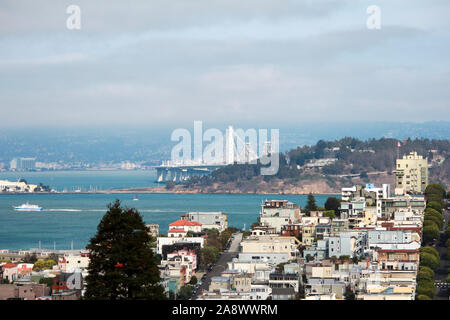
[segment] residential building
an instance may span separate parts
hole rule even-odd
[[[416,152],[411,152],[407,155],[404,155],[402,159],[396,159],[396,188],[403,188],[406,192],[419,193],[423,193],[425,189],[428,184],[428,163],[427,158],[424,158]]]
[[[201,230],[210,229],[217,229],[221,232],[228,228],[227,215],[221,212],[189,212],[182,215],[182,219],[187,221],[194,222],[201,224]]]
[[[279,288],[275,287],[277,288],[272,288],[272,300],[294,300],[296,295],[296,293],[292,287],[284,288]]]
[[[298,293],[299,287],[299,278],[298,274],[276,273],[271,273],[269,277],[269,285],[274,291],[274,288],[291,288],[295,291],[294,292]]]
[[[180,237],[182,238],[176,237],[158,237],[157,240],[157,254],[163,254],[163,247],[166,246],[170,246],[174,244],[179,244],[180,247],[183,248],[185,247],[188,248],[191,246],[196,246],[194,245],[189,245],[189,243],[196,243],[200,245],[200,248],[203,248],[205,239],[202,237]]]
[[[290,259],[295,259],[298,253],[297,246],[301,243],[294,237],[284,237],[276,235],[264,235],[266,236],[250,237],[241,241],[240,245],[241,249],[241,253],[259,253],[263,254],[274,253],[287,253]]]
[[[47,296],[49,295],[50,291],[47,285],[43,284],[29,284],[25,285],[9,284],[2,284],[0,287],[0,300],[14,299],[31,300],[35,300],[40,297]]]
[[[87,269],[89,265],[90,259],[88,255],[65,255],[65,256],[59,259],[58,262],[58,267],[60,271],[70,273],[77,271],[82,271]]]
[[[299,206],[290,202],[286,200],[266,200],[261,207],[261,209],[259,221],[262,226],[272,227],[275,228],[276,232],[280,233],[283,225],[294,223],[301,218]]]
[[[343,299],[345,293],[346,287],[344,282],[338,281],[334,279],[328,278],[310,278],[305,286],[305,291],[307,296],[319,294],[335,294],[336,299]]]
[[[200,233],[202,230],[202,224],[198,222],[194,221],[190,221],[181,219],[169,224],[169,232],[168,230],[169,238],[172,234],[176,233],[177,234],[182,233],[180,234],[186,235],[188,231],[189,232],[196,233]]]
[[[1,266],[3,279],[8,280],[10,283],[18,278],[18,275],[17,264],[10,263],[6,263]]]

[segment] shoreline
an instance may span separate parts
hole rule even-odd
[[[179,191],[161,190],[157,186],[154,190],[145,189],[141,190],[131,189],[114,189],[98,191],[70,192],[33,192],[29,193],[19,192],[0,192],[0,196],[5,195],[47,195],[52,194],[56,195],[73,194],[137,194],[203,194],[214,195],[212,194],[230,195],[234,194],[241,195],[307,195],[310,193],[282,192],[227,192],[223,191],[213,192],[202,192],[197,190],[187,191]],[[316,193],[312,192],[313,195],[340,195],[340,193]]]

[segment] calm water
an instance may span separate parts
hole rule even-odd
[[[230,226],[242,228],[245,224],[247,228],[257,219],[262,201],[266,199],[286,199],[305,207],[307,196],[281,195],[240,195],[218,194],[139,194],[139,201],[133,201],[134,194],[17,194],[13,195],[3,194],[0,198],[0,249],[22,249],[37,248],[40,240],[42,248],[53,248],[55,242],[57,249],[70,249],[72,239],[75,248],[84,248],[91,237],[95,234],[97,225],[106,211],[106,205],[116,199],[121,200],[124,205],[137,208],[142,215],[146,223],[155,223],[160,225],[160,232],[167,232],[168,224],[174,221],[187,211],[222,211],[228,215],[228,221]],[[30,177],[38,176],[42,183],[52,185],[51,180],[56,185],[66,188],[71,185],[82,185],[83,179],[90,182],[101,181],[103,185],[118,187],[135,187],[148,185],[143,181],[153,181],[151,175],[144,171],[122,172],[59,172],[37,173],[28,174],[29,183],[36,183]],[[42,206],[44,210],[40,212],[15,212],[12,207],[28,202]],[[320,195],[315,197],[318,205],[323,205],[328,195]],[[5,178],[2,173],[0,179]]]
[[[86,190],[101,190],[117,188],[125,188],[138,187],[155,186],[156,174],[155,170],[123,171],[118,170],[114,171],[58,171],[36,172],[0,172],[0,180],[5,180],[16,181],[20,179],[24,179],[31,184],[37,184],[42,183],[49,186],[54,189],[60,191],[73,191],[77,189]]]

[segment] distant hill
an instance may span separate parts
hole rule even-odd
[[[46,162],[87,163],[93,164],[104,163],[116,163],[124,161],[145,161],[151,164],[159,164],[161,160],[168,160],[171,155],[171,149],[177,142],[171,141],[170,137],[173,130],[178,127],[188,129],[193,135],[193,122],[182,124],[161,127],[151,123],[145,127],[108,126],[64,127],[9,128],[4,126],[0,128],[0,162],[8,163],[14,157],[36,157],[37,161]],[[219,125],[206,122],[204,130],[213,126],[224,132],[228,125],[232,125],[236,128],[280,128],[280,151],[285,152],[298,146],[313,145],[320,139],[331,141],[348,136],[356,136],[360,139],[383,138],[403,139],[404,137],[438,139],[448,139],[450,135],[450,121],[439,121],[418,123],[404,122],[368,122],[310,123],[300,123],[295,126],[270,123],[271,125],[250,123],[228,123]]]
[[[397,152],[401,155],[414,151],[427,158],[432,166],[430,170],[430,183],[438,182],[450,186],[450,140],[410,139],[401,141],[401,147],[397,150],[398,140],[389,138],[371,139],[364,141],[354,138],[344,138],[336,141],[326,141],[320,140],[316,145],[298,147],[280,155],[280,167],[278,173],[273,176],[259,176],[261,164],[250,165],[246,164],[235,164],[214,171],[210,176],[199,178],[193,178],[184,185],[184,189],[197,190],[201,192],[229,192],[260,193],[306,193],[310,191],[320,193],[335,193],[340,192],[340,187],[351,186],[356,183],[395,183],[395,177],[393,173]]]

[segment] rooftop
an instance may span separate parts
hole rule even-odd
[[[194,221],[180,220],[178,220],[170,224],[168,225],[170,226],[202,226],[202,224]]]

